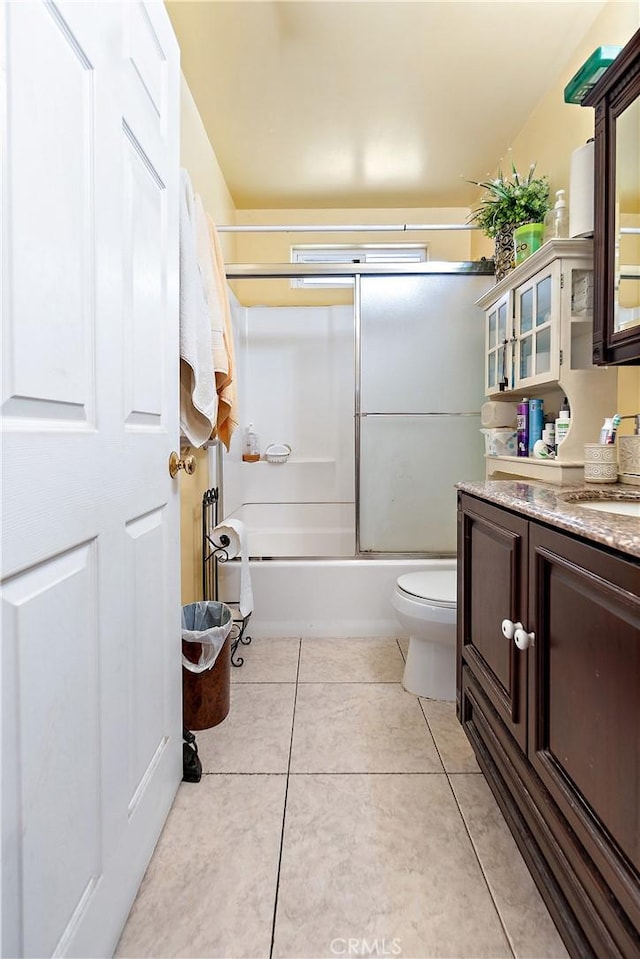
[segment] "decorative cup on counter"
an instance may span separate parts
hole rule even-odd
[[[612,445],[594,444],[585,444],[584,449],[584,482],[602,484],[613,483],[617,481],[618,472],[616,447]]]

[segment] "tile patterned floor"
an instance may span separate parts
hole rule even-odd
[[[419,699],[402,690],[403,644],[393,639],[256,639],[243,650],[245,666],[232,670],[231,711],[222,725],[196,734],[205,774],[199,784],[182,784],[120,940],[117,957],[219,957],[223,959],[291,959],[372,956],[406,959],[562,959],[566,952],[455,717],[454,705]]]

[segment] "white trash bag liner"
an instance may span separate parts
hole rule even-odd
[[[182,606],[182,641],[201,644],[201,650],[199,659],[197,663],[192,662],[182,653],[183,666],[191,672],[199,673],[212,668],[233,625],[232,614],[230,608],[222,603],[211,601],[202,601]]]

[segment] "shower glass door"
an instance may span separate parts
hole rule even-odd
[[[484,344],[483,313],[473,304],[494,282],[491,276],[459,273],[360,277],[360,386],[356,414],[359,420],[358,499],[360,551],[441,554],[456,553],[456,482],[484,479],[484,443],[480,428],[480,408],[484,400]]]

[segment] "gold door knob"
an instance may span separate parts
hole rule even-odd
[[[194,474],[197,464],[195,456],[191,455],[180,458],[177,452],[173,451],[170,455],[169,460],[169,472],[171,477],[174,478],[180,470],[184,470],[189,475]]]

